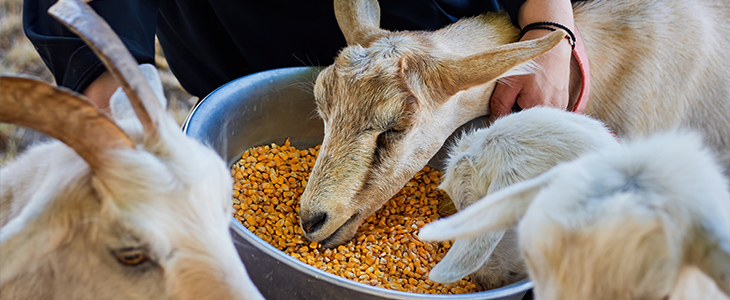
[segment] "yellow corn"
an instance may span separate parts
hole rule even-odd
[[[303,262],[326,272],[369,285],[408,292],[436,294],[456,294],[476,292],[476,287],[469,277],[452,284],[438,284],[427,279],[428,273],[444,256],[451,246],[450,242],[437,243],[420,241],[417,237],[418,229],[441,216],[444,207],[453,207],[443,192],[437,189],[437,183],[441,175],[438,170],[425,167],[379,210],[363,222],[352,241],[332,249],[323,249],[318,242],[305,242],[299,223],[299,201],[320,146],[304,150],[298,150],[287,140],[283,146],[272,144],[248,149],[231,169],[234,185],[233,197],[234,217],[252,232],[280,250]]]

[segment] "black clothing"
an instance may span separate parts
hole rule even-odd
[[[182,85],[188,92],[201,98],[224,83],[248,74],[269,69],[294,66],[329,65],[346,42],[337,24],[331,0],[294,1],[290,0],[241,0],[237,1],[219,0],[197,1],[183,0],[97,0],[89,3],[114,29],[139,63],[154,63],[154,35],[157,34],[171,69]],[[47,9],[57,0],[24,0],[23,21],[25,32],[55,77],[58,84],[81,92],[106,69],[87,46],[76,36],[47,14]],[[460,18],[498,10],[499,6],[495,0],[381,0],[381,27],[390,30],[435,30],[454,22]],[[516,16],[517,10],[524,0],[510,1],[510,13]]]

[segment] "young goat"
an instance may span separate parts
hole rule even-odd
[[[20,77],[0,77],[0,120],[34,128],[60,140],[32,148],[0,171],[0,299],[263,299],[248,277],[233,245],[229,230],[232,182],[228,168],[215,152],[183,134],[174,120],[164,110],[165,101],[156,68],[144,65],[144,73],[108,25],[83,2],[75,0],[62,0],[49,9],[53,15],[85,39],[124,88],[127,98],[118,90],[112,100],[115,123],[101,113],[81,95],[32,79]],[[150,87],[144,75],[154,84]]]
[[[561,164],[538,177],[515,184],[489,195],[451,217],[434,222],[421,229],[419,237],[424,240],[442,240],[471,237],[486,232],[501,231],[518,225],[519,245],[535,287],[536,299],[643,299],[647,300],[674,299],[709,299],[713,297],[725,298],[717,287],[730,296],[730,194],[727,180],[709,150],[703,148],[700,134],[671,132],[653,136],[644,141],[639,141],[584,155],[573,161]]]
[[[445,28],[431,32],[392,32],[379,28],[380,11],[376,0],[335,0],[336,17],[348,43],[332,65],[322,70],[313,89],[319,113],[325,124],[324,142],[301,200],[301,225],[308,238],[329,246],[341,243],[352,237],[359,224],[397,192],[430,159],[457,128],[468,121],[489,113],[489,100],[498,78],[530,71],[517,66],[547,51],[562,40],[564,33],[560,31],[539,40],[519,42],[519,30],[512,25],[507,15],[494,13],[465,19]],[[585,113],[603,122],[620,137],[640,136],[677,127],[692,128],[702,133],[710,149],[725,156],[720,163],[730,172],[730,88],[730,2],[723,0],[692,1],[688,0],[592,0],[574,4],[575,20],[582,34],[590,61],[591,89]],[[571,91],[580,91],[580,76],[571,76]]]
[[[517,182],[538,176],[559,163],[572,160],[584,153],[618,146],[618,142],[602,123],[586,116],[546,107],[537,107],[498,119],[491,127],[464,134],[451,149],[444,177],[440,187],[448,193],[457,209],[461,210],[485,196]],[[445,257],[429,274],[429,279],[442,283],[449,283],[460,279],[469,274],[481,289],[490,289],[515,282],[527,276],[527,271],[518,249],[516,233],[511,229],[486,233],[466,239],[457,239]]]

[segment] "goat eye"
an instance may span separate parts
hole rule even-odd
[[[405,129],[395,128],[391,128],[382,133],[384,135],[389,135],[402,133],[406,130]]]
[[[122,264],[128,266],[136,266],[141,264],[149,260],[147,254],[141,249],[123,249],[115,252],[118,261]]]
[[[399,133],[403,132],[402,130],[390,129],[387,130],[379,134],[377,138],[377,146],[380,148],[384,147],[392,138],[398,136]]]

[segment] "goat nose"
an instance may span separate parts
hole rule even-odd
[[[302,226],[305,232],[309,234],[315,232],[321,228],[324,224],[327,218],[327,213],[321,212],[320,212],[307,219],[302,219]]]

